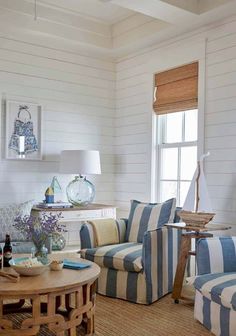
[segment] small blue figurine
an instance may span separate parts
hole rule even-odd
[[[52,187],[48,187],[46,190],[45,195],[45,202],[48,203],[54,203],[54,193]]]

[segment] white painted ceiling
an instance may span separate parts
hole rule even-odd
[[[108,24],[114,24],[129,17],[137,12],[161,19],[165,19],[166,15],[165,12],[170,13],[166,16],[175,16],[180,12],[183,16],[188,12],[196,14],[201,14],[225,4],[232,2],[232,0],[35,0],[39,3],[49,4],[55,7],[70,11],[96,19]]]
[[[118,6],[115,4],[110,3],[110,1],[90,0],[44,0],[38,2],[43,2],[43,3],[52,5],[55,7],[65,9],[74,12],[78,13],[80,15],[84,15],[88,17],[93,18],[97,20],[103,21],[103,23],[114,24],[134,14],[132,10]]]
[[[34,9],[35,0],[0,0],[0,31],[10,38],[15,37],[32,43],[36,40],[41,44],[74,51],[91,51],[100,55],[108,55],[116,58],[166,40],[208,25],[236,14],[236,0],[37,0],[37,20],[34,20]]]

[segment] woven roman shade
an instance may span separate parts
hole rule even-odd
[[[155,75],[155,96],[153,106],[154,112],[158,115],[176,112],[193,109],[197,108],[198,104],[198,62],[190,64],[159,73]]]

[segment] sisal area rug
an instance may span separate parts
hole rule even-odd
[[[169,295],[163,298],[157,302],[149,306],[134,304],[122,300],[114,299],[97,295],[96,311],[95,318],[96,336],[135,336],[139,335],[150,336],[208,336],[213,335],[200,324],[193,319],[193,305],[182,302],[177,305],[173,303],[173,301]],[[48,331],[45,326],[40,332],[40,336],[51,336],[55,334]],[[15,314],[9,318],[14,319],[15,323],[20,323],[21,317]],[[78,332],[78,335],[84,335]]]

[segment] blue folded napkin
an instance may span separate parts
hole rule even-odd
[[[83,269],[90,267],[92,265],[89,263],[84,263],[76,262],[65,259],[63,262],[63,268],[72,269],[76,270]]]

